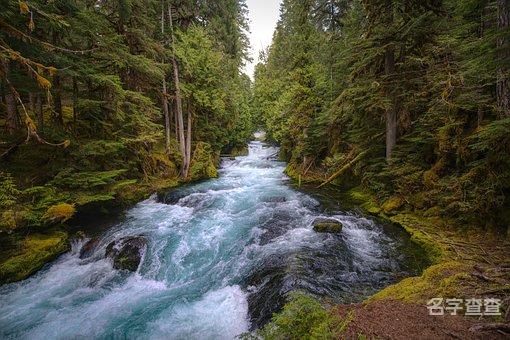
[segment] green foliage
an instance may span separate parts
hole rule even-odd
[[[4,209],[9,208],[15,205],[17,199],[20,193],[20,192],[14,182],[13,177],[8,173],[4,173],[0,172],[0,209]]]
[[[183,161],[177,142],[173,110],[175,89],[172,58],[176,58],[182,88],[185,123],[191,117],[192,145],[196,146],[190,179],[216,177],[217,154],[225,148],[242,148],[251,136],[254,127],[250,109],[251,95],[251,80],[241,73],[248,52],[246,6],[244,0],[195,1],[151,0],[125,0],[95,3],[83,0],[70,1],[1,1],[0,15],[0,90],[2,101],[0,108],[0,234],[29,235],[46,230],[49,224],[65,224],[76,214],[90,209],[105,211],[110,207],[132,204],[150,194],[178,185]],[[168,101],[171,112],[169,126],[163,119],[163,94]],[[23,277],[33,271],[12,263],[13,273],[18,269]],[[170,8],[175,15],[171,30],[168,15]],[[170,132],[167,141],[165,127]],[[161,28],[161,14],[165,19]]]
[[[211,147],[208,143],[199,142],[196,146],[193,156],[191,160],[190,175],[191,179],[196,180],[204,179],[209,178],[213,178],[217,177],[216,162],[217,164],[216,158],[217,158],[214,154]]]
[[[302,293],[296,292],[289,293],[289,301],[284,307],[282,312],[274,315],[271,322],[257,333],[265,339],[336,339],[335,332],[336,323],[338,322],[332,312],[327,310],[315,299]]]
[[[508,54],[508,44],[499,48],[497,43],[508,39],[509,29],[498,27],[495,15],[503,10],[496,1],[467,0],[463,1],[385,1],[381,0],[311,1],[288,0],[283,2],[280,19],[271,45],[256,68],[253,98],[253,112],[263,123],[269,138],[281,143],[282,154],[290,163],[288,171],[295,177],[327,178],[363,152],[367,155],[342,175],[336,183],[354,186],[359,184],[377,195],[378,201],[387,202],[387,210],[416,209],[454,217],[467,222],[506,228],[504,213],[510,206],[508,115],[495,91],[508,74],[508,60],[501,57]],[[397,142],[390,161],[385,160],[386,111],[397,111]],[[388,63],[392,59],[395,65],[392,74],[388,73]],[[396,197],[407,203],[396,205],[389,201]]]

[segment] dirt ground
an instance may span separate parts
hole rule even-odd
[[[338,306],[338,313],[341,320],[352,319],[346,325],[340,338],[345,339],[429,339],[482,339],[487,340],[510,339],[510,322],[508,324],[509,330],[498,330],[484,331],[471,329],[481,324],[488,325],[491,321],[469,316],[454,316],[450,315],[440,316],[430,316],[426,306],[397,301],[390,301],[386,300],[372,302],[368,304],[348,305]]]

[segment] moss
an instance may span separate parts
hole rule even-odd
[[[392,222],[396,223],[405,229],[411,236],[412,241],[424,249],[428,259],[431,264],[436,264],[445,260],[447,251],[446,246],[443,245],[431,236],[424,230],[429,226],[434,225],[439,228],[437,220],[429,218],[420,217],[413,214],[400,214],[389,218]]]
[[[74,205],[69,204],[65,203],[61,203],[50,207],[43,216],[43,219],[51,223],[62,223],[67,221],[72,218],[76,210]]]
[[[289,293],[289,301],[280,313],[274,315],[271,322],[257,333],[265,339],[336,339],[336,336],[338,323],[333,313],[322,306],[320,302],[310,296],[296,292]]]
[[[373,215],[378,215],[381,213],[381,209],[372,196],[366,193],[359,187],[356,187],[349,190],[348,193],[351,198],[359,203],[361,208],[369,213]],[[385,217],[384,215],[380,217]]]
[[[397,210],[403,206],[405,202],[402,197],[394,196],[387,200],[382,206],[382,210],[386,213],[391,213]]]
[[[343,227],[342,223],[339,222],[335,220],[323,219],[319,219],[315,221],[314,220],[313,227],[316,232],[323,233],[339,233],[341,232]]]
[[[68,233],[61,231],[57,231],[47,235],[37,234],[28,236],[21,242],[15,254],[0,264],[0,282],[5,283],[23,280],[43,267],[44,264],[54,259],[63,253],[69,250]]]
[[[242,156],[246,156],[249,154],[249,150],[248,145],[245,145],[241,146],[233,147],[229,154],[229,156],[234,157]]]
[[[467,283],[473,278],[468,274],[470,267],[468,264],[457,261],[449,261],[432,266],[425,270],[421,276],[408,278],[396,284],[386,288],[369,298],[366,302],[369,302],[386,299],[400,300],[417,303],[423,303],[434,297],[463,297],[462,293]]]
[[[218,175],[215,162],[215,156],[213,153],[211,146],[208,143],[200,142],[196,146],[191,161],[189,175],[189,180],[197,180],[211,178],[216,178]]]

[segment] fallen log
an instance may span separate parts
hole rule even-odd
[[[510,324],[506,323],[493,323],[489,324],[479,324],[472,326],[469,330],[472,332],[480,332],[495,331],[499,331],[507,333],[510,333]]]
[[[348,170],[360,160],[367,154],[367,151],[364,151],[359,154],[353,159],[346,164],[331,176],[324,182],[320,185],[317,187],[320,188],[332,182],[332,181],[340,176]]]

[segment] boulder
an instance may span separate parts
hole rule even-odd
[[[85,259],[91,257],[95,251],[97,246],[99,243],[99,238],[95,237],[86,242],[81,248],[80,250],[79,257],[81,259]]]
[[[313,228],[316,232],[323,233],[339,233],[341,232],[343,227],[342,223],[334,219],[322,218],[318,218],[314,220],[313,224]]]
[[[113,259],[113,268],[121,270],[127,270],[135,272],[138,268],[142,257],[146,250],[147,246],[147,240],[141,236],[135,236],[131,237],[127,237],[111,242],[106,248],[106,257]]]
[[[268,203],[282,203],[287,201],[286,197],[280,196],[275,196],[271,197],[268,197],[262,200],[265,202]]]

